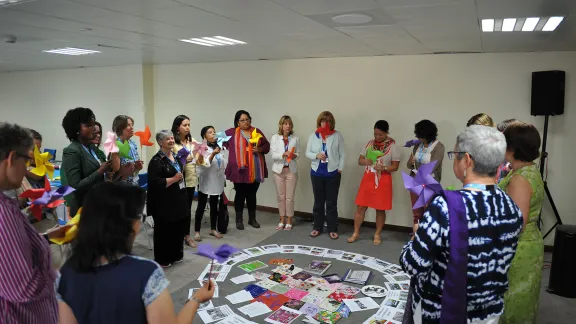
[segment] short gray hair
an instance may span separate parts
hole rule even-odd
[[[0,122],[0,161],[4,161],[9,156],[10,152],[14,151],[18,151],[19,153],[28,155],[29,151],[30,151],[34,144],[32,136],[29,129],[20,126],[16,124],[12,124],[3,122]]]
[[[156,136],[156,140],[159,144],[164,141],[167,137],[173,136],[173,133],[169,130],[164,129],[157,132]]]
[[[479,175],[491,176],[492,177],[496,175],[498,168],[504,161],[507,146],[505,136],[496,129],[491,127],[478,125],[473,125],[466,128],[463,132],[458,135],[457,139],[456,150],[460,152],[466,152],[471,156],[474,162],[474,166],[473,171]],[[462,154],[456,154],[458,160],[462,158]]]

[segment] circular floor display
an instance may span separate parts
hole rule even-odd
[[[307,323],[364,323],[369,324],[382,323],[401,324],[407,302],[410,277],[397,265],[372,257],[357,253],[312,246],[270,244],[238,251],[222,264],[209,264],[198,278],[200,284],[211,278],[216,282],[218,297],[200,306],[198,316],[205,323]]]

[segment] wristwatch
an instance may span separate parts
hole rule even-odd
[[[384,166],[384,169],[387,173],[388,171],[387,166]]]

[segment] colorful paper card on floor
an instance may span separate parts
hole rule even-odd
[[[330,312],[325,310],[321,310],[320,312],[316,314],[313,318],[321,322],[329,324],[335,323],[342,317],[340,313],[334,312]]]
[[[267,289],[266,289],[254,284],[251,284],[247,286],[243,289],[249,292],[255,298],[261,295],[267,291]]]
[[[270,265],[289,265],[294,263],[294,260],[292,259],[271,259],[269,262]]]
[[[337,301],[341,302],[345,299],[354,299],[356,298],[355,295],[351,295],[341,292],[336,291],[334,292],[327,297],[330,298],[331,298]]]
[[[302,272],[292,275],[292,278],[299,280],[305,281],[306,280],[312,277],[312,275],[304,272]]]
[[[264,263],[258,260],[251,262],[240,265],[238,266],[242,269],[247,272],[253,272],[259,269],[261,269],[266,267],[268,266]]]
[[[287,302],[282,306],[287,307],[296,310],[300,310],[306,303],[299,300],[291,299],[291,300]]]
[[[309,294],[307,291],[305,291],[297,289],[292,289],[290,290],[284,294],[287,297],[292,298],[290,299],[300,300],[304,297]]]
[[[298,311],[285,307],[281,307],[276,311],[265,319],[266,322],[274,324],[289,324],[293,322],[295,320],[301,315]]]
[[[312,317],[317,314],[321,310],[319,306],[311,303],[306,302],[299,310],[300,312],[304,314]]]
[[[268,277],[269,280],[274,281],[278,283],[279,283],[287,279],[287,276],[279,273],[272,273],[272,275]]]
[[[325,298],[319,306],[321,309],[326,310],[332,312],[336,312],[340,307],[342,303],[343,302],[340,302],[330,298]]]
[[[290,287],[284,284],[281,283],[269,288],[269,290],[278,294],[284,294],[291,289]]]
[[[258,301],[263,303],[267,305],[270,309],[275,310],[279,309],[279,308],[291,299],[287,297],[270,291],[266,291],[266,292],[257,297],[256,297],[254,301]]]

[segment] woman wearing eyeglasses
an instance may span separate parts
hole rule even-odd
[[[268,172],[264,155],[270,151],[270,144],[262,132],[251,125],[251,116],[246,110],[240,110],[236,112],[234,119],[234,128],[227,129],[226,135],[232,137],[222,145],[229,150],[229,155],[228,164],[225,170],[226,179],[230,181],[234,184],[235,194],[234,204],[236,215],[236,228],[244,231],[243,216],[244,202],[246,202],[248,210],[249,218],[248,224],[255,228],[261,228],[256,219],[256,214],[257,192],[260,185],[268,176]]]
[[[335,120],[333,114],[328,111],[321,112],[317,119],[317,130],[309,136],[306,152],[306,157],[312,161],[311,166],[311,176],[314,198],[313,216],[314,218],[313,230],[310,234],[311,237],[316,237],[322,233],[325,220],[326,221],[330,239],[338,239],[338,216],[337,203],[342,171],[344,167],[345,154],[344,147],[344,138],[342,134],[335,130]]]

